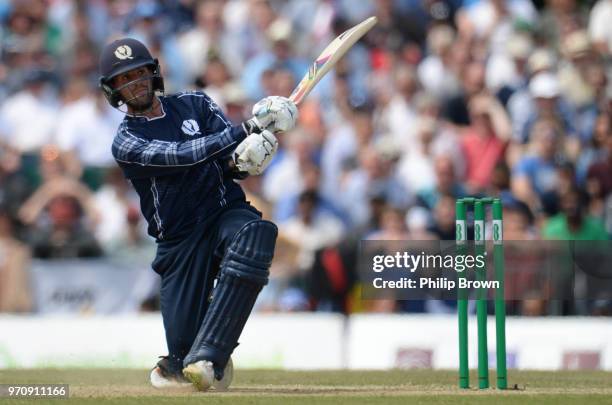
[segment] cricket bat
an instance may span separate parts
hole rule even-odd
[[[298,106],[315,86],[328,72],[347,51],[376,24],[377,18],[373,16],[347,30],[334,39],[321,53],[310,67],[308,71],[293,91],[289,98]]]

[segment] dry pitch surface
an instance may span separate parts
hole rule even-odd
[[[52,403],[97,404],[325,404],[398,404],[415,403],[448,404],[532,403],[543,404],[612,404],[612,372],[528,372],[510,371],[509,384],[518,386],[518,390],[498,391],[493,388],[485,391],[456,389],[456,372],[423,370],[413,371],[339,371],[291,372],[272,370],[237,370],[231,390],[227,392],[158,391],[148,386],[148,372],[144,370],[69,370],[37,369],[33,370],[0,370],[0,384],[64,383],[70,385],[70,400],[42,400],[0,399],[0,403],[15,404],[29,403],[36,404]]]

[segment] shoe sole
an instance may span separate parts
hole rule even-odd
[[[195,386],[197,390],[202,391],[207,391],[211,387],[212,383],[206,382],[203,377],[201,368],[198,367],[194,364],[190,364],[183,369],[183,375]]]
[[[170,379],[163,376],[159,370],[159,367],[157,367],[151,371],[150,378],[150,382],[152,386],[156,389],[165,390],[178,390],[182,389],[191,388],[192,384],[188,381],[179,381],[174,379]]]

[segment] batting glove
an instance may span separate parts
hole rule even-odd
[[[264,129],[261,133],[254,133],[249,135],[239,144],[234,153],[234,160],[236,168],[243,172],[247,172],[251,175],[260,175],[266,169],[277,150],[278,146],[278,142],[273,133]]]
[[[270,96],[261,100],[254,105],[252,111],[254,117],[252,118],[259,127],[275,133],[280,132],[287,131],[291,129],[295,126],[298,115],[297,107],[293,101],[285,97],[277,96]]]

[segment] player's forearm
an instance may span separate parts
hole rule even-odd
[[[228,128],[218,133],[208,135],[204,137],[182,142],[171,142],[156,140],[149,140],[130,134],[123,134],[117,137],[113,146],[113,155],[117,161],[145,166],[158,166],[173,167],[188,166],[212,160],[229,153],[248,135],[243,125]]]

